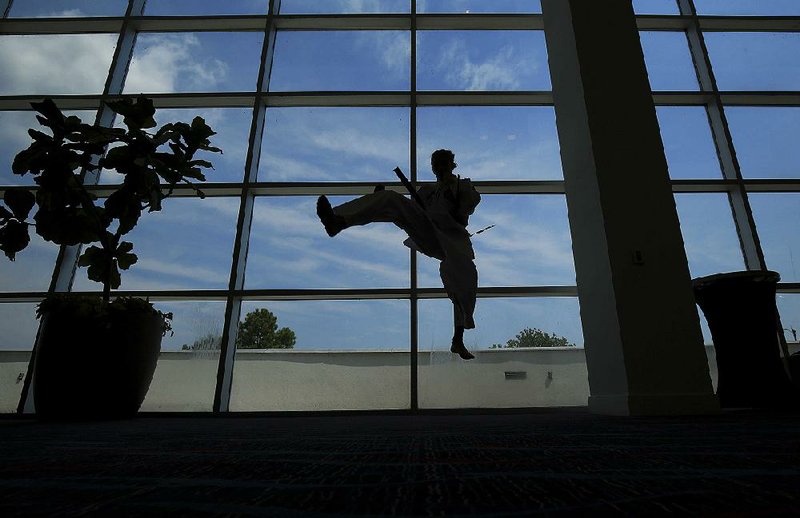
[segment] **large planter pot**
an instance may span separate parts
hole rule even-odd
[[[88,310],[85,304],[61,302],[51,309],[41,308],[42,326],[38,343],[34,379],[34,402],[37,415],[44,419],[107,419],[131,417],[137,413],[147,392],[157,364],[164,327],[164,318],[148,304],[142,303],[132,307],[114,307],[106,304],[104,311]]]
[[[781,275],[772,271],[742,271],[701,277],[693,280],[695,297],[706,318],[714,343],[718,373],[718,384],[717,393],[722,407],[781,407],[795,404],[795,390],[787,375],[780,356],[779,328],[777,318],[776,287]]]

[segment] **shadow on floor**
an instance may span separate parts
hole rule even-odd
[[[271,417],[141,417],[135,420],[93,423],[41,423],[26,419],[0,419],[0,513],[4,516],[31,515],[102,515],[239,516],[424,515],[554,516],[596,513],[644,516],[669,511],[707,516],[800,514],[800,415],[741,411],[706,417],[634,418],[595,416],[579,410],[561,412],[457,415],[359,415]]]

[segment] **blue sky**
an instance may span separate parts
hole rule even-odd
[[[314,214],[314,197],[257,198],[245,283],[247,288],[408,288],[409,254],[400,231],[387,224],[351,229],[331,241],[324,233]],[[260,181],[392,181],[395,165],[409,172],[409,108],[269,108],[258,175]],[[420,180],[432,180],[427,157],[436,148],[449,147],[457,153],[458,173],[476,180],[562,179],[554,110],[550,107],[420,107],[417,112],[417,167]],[[123,289],[219,289],[227,287],[239,198],[168,200],[162,214],[147,214],[130,236],[141,261],[123,276]],[[471,222],[472,230],[494,223],[498,226],[474,239],[481,286],[572,285],[575,281],[565,199],[559,195],[486,195]],[[271,91],[328,90],[405,90],[409,88],[411,35],[401,31],[333,31],[279,33],[271,85]],[[417,87],[432,90],[550,90],[544,34],[534,31],[419,32]],[[125,89],[126,93],[254,91],[262,39],[255,33],[140,34]],[[78,36],[0,36],[0,68],[14,80],[0,80],[0,95],[101,93],[117,36],[95,34]],[[311,302],[246,302],[244,312],[263,306],[277,313],[280,325],[294,328],[300,349],[407,349],[409,328],[408,301],[315,301]],[[796,66],[800,40],[796,34],[708,34],[706,38],[721,89],[800,90],[800,71]],[[799,169],[795,142],[800,126],[800,108],[727,108],[727,116],[745,178],[797,178]],[[683,194],[675,197],[693,277],[744,268],[726,197],[719,194]],[[524,327],[540,327],[582,345],[578,301],[570,298],[478,300],[477,329],[466,334],[467,345],[480,348],[508,340]],[[659,107],[657,111],[672,179],[719,178],[721,174],[704,109],[694,107]],[[781,272],[785,281],[798,282],[800,251],[788,221],[798,221],[799,195],[753,195],[753,209],[769,266]],[[204,116],[219,133],[214,139],[226,154],[210,157],[216,166],[208,181],[241,180],[252,110],[229,109],[159,111],[160,122]],[[653,90],[698,90],[684,34],[647,32],[641,35]],[[46,290],[56,248],[36,238],[21,262],[0,261],[1,290]],[[222,328],[223,302],[158,303],[162,309],[175,312],[175,335],[164,340],[168,350]],[[16,2],[11,16],[72,15],[121,15],[125,2]],[[0,308],[0,348],[29,349],[35,328],[28,304],[2,304]],[[420,348],[446,348],[451,331],[450,305],[446,300],[420,301]],[[335,12],[408,12],[408,2],[282,0],[284,13]],[[267,2],[149,2],[148,15],[262,13]],[[418,3],[418,12],[540,12],[538,1],[430,0]],[[0,112],[0,159],[7,164],[28,142],[22,129],[35,124],[30,112]],[[695,1],[704,14],[798,14],[797,2]],[[436,261],[419,256],[419,286],[440,287]],[[785,296],[779,301],[787,324],[800,328],[800,296]],[[676,14],[675,3],[664,0],[634,1],[638,13]],[[76,289],[100,289],[79,270]],[[0,183],[18,183],[6,168],[0,171]]]
[[[86,16],[122,16],[128,3],[124,0],[17,0],[9,14],[14,17],[62,15],[66,12]],[[410,11],[410,0],[281,0],[283,14],[376,13],[402,13]],[[152,15],[250,14],[260,14],[266,12],[268,0],[228,0],[224,2],[185,0],[148,0],[145,13]],[[538,13],[542,10],[538,0],[436,0],[417,0],[417,11],[421,13],[490,13],[495,12],[518,13]],[[694,0],[698,13],[704,15],[730,15],[795,16],[800,14],[800,5],[794,0]],[[638,14],[678,14],[675,0],[632,0]]]

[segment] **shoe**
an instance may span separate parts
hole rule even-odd
[[[466,360],[470,360],[475,358],[475,356],[467,350],[463,343],[457,343],[454,341],[451,346],[450,351],[459,355],[462,359]]]
[[[330,203],[324,195],[318,197],[316,210],[318,216],[323,224],[327,234],[331,237],[333,237],[345,228],[346,224],[344,218],[334,213]]]

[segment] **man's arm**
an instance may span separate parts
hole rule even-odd
[[[472,184],[470,178],[459,178],[457,183],[456,204],[456,219],[466,226],[469,216],[474,213],[476,206],[480,203],[481,197]]]

